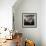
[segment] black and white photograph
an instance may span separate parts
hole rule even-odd
[[[22,16],[22,26],[25,27],[36,27],[37,25],[37,16],[36,18],[37,14],[38,13],[23,13]]]

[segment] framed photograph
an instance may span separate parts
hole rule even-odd
[[[22,13],[22,27],[27,27],[28,29],[28,27],[32,28],[36,28],[37,26],[37,13]]]

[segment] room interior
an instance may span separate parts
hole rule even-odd
[[[45,6],[46,2],[45,0],[6,0],[8,1],[4,0],[5,1],[1,0],[0,3],[0,46],[46,46],[46,35],[45,37],[46,33],[46,4]],[[34,15],[34,17],[36,12],[36,17],[35,18],[33,17],[35,21],[36,25],[36,27],[31,25],[29,26],[25,26],[23,22],[24,22],[24,16],[25,16],[29,15],[27,16],[31,15],[30,16]],[[26,13],[26,14],[25,15],[25,13]],[[32,15],[32,13],[33,13],[33,14]]]

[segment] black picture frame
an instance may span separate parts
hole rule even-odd
[[[36,28],[37,26],[37,13],[22,13],[22,27],[27,28]]]

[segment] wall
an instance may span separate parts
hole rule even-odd
[[[13,4],[17,1],[15,0],[0,0],[0,27],[7,27],[8,29],[12,29],[12,8]]]
[[[34,40],[34,42],[35,42],[36,46],[41,46],[41,33],[40,32],[41,32],[41,1],[40,0],[23,0],[22,1],[20,0],[20,1],[18,0],[18,2],[15,3],[15,5],[13,7],[14,20],[15,20],[14,23],[15,24],[15,32],[17,30],[18,32],[22,32],[23,33],[23,37],[26,39],[27,37],[28,39]],[[37,13],[37,28],[22,28],[22,14],[23,12],[26,12],[26,13]],[[18,2],[19,2],[19,3]]]
[[[46,0],[42,0],[41,3],[41,21],[40,19],[41,23],[41,36],[42,40],[41,38],[42,42],[42,46],[46,46]]]

